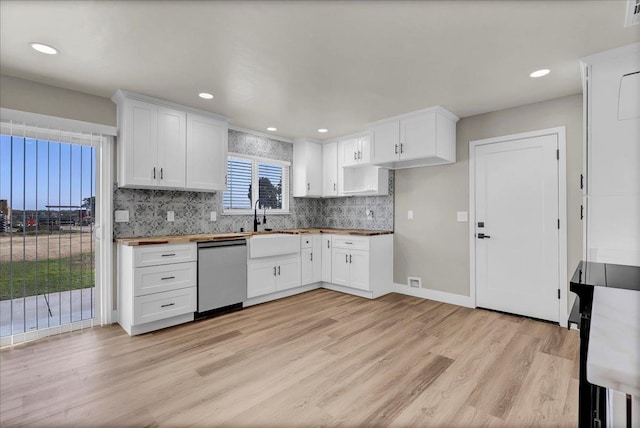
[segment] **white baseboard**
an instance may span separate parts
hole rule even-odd
[[[323,282],[321,287],[327,289],[357,296],[370,299],[374,298],[372,291],[361,290],[349,287],[346,287],[339,285],[331,283]]]
[[[322,283],[318,282],[319,283],[315,283],[273,293],[267,295],[250,298],[244,302],[243,307],[247,307],[287,297],[320,288]]]
[[[404,284],[394,283],[392,288],[389,291],[411,296],[457,305],[472,308],[477,307],[470,296],[466,296],[434,290],[423,288],[415,288]]]

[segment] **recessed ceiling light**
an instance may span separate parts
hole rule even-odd
[[[535,71],[530,74],[530,77],[535,78],[544,76],[550,73],[550,70],[548,69],[541,69],[536,71]]]
[[[277,131],[277,128],[273,127],[268,127],[267,130],[273,132]]]
[[[30,45],[32,48],[41,53],[50,55],[54,55],[58,53],[57,49],[51,46],[37,42],[31,42]]]
[[[321,128],[319,129],[318,130],[319,133],[324,133],[328,132],[328,130],[324,128]]]
[[[200,93],[199,92],[199,97],[209,100],[214,98],[214,96],[212,94],[204,92]]]

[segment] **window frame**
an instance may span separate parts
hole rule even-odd
[[[290,172],[291,162],[263,157],[232,152],[228,152],[227,157],[227,165],[229,157],[243,159],[251,161],[251,179],[252,201],[257,201],[259,193],[259,164],[264,163],[280,165],[282,169],[282,201],[283,209],[275,209],[267,208],[266,212],[271,215],[283,215],[290,214],[290,182],[291,176]],[[224,196],[222,197],[222,215],[254,215],[254,208],[246,209],[229,209],[224,207]]]

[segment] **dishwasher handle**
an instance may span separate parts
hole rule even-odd
[[[224,240],[220,241],[216,241],[198,242],[198,249],[215,248],[219,247],[238,246],[246,246],[246,239],[242,238],[243,239]]]

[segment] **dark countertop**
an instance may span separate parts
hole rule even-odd
[[[581,261],[578,265],[570,282],[571,290],[575,292],[574,288],[578,289],[588,287],[608,287],[635,290],[640,290],[640,266],[633,266]]]

